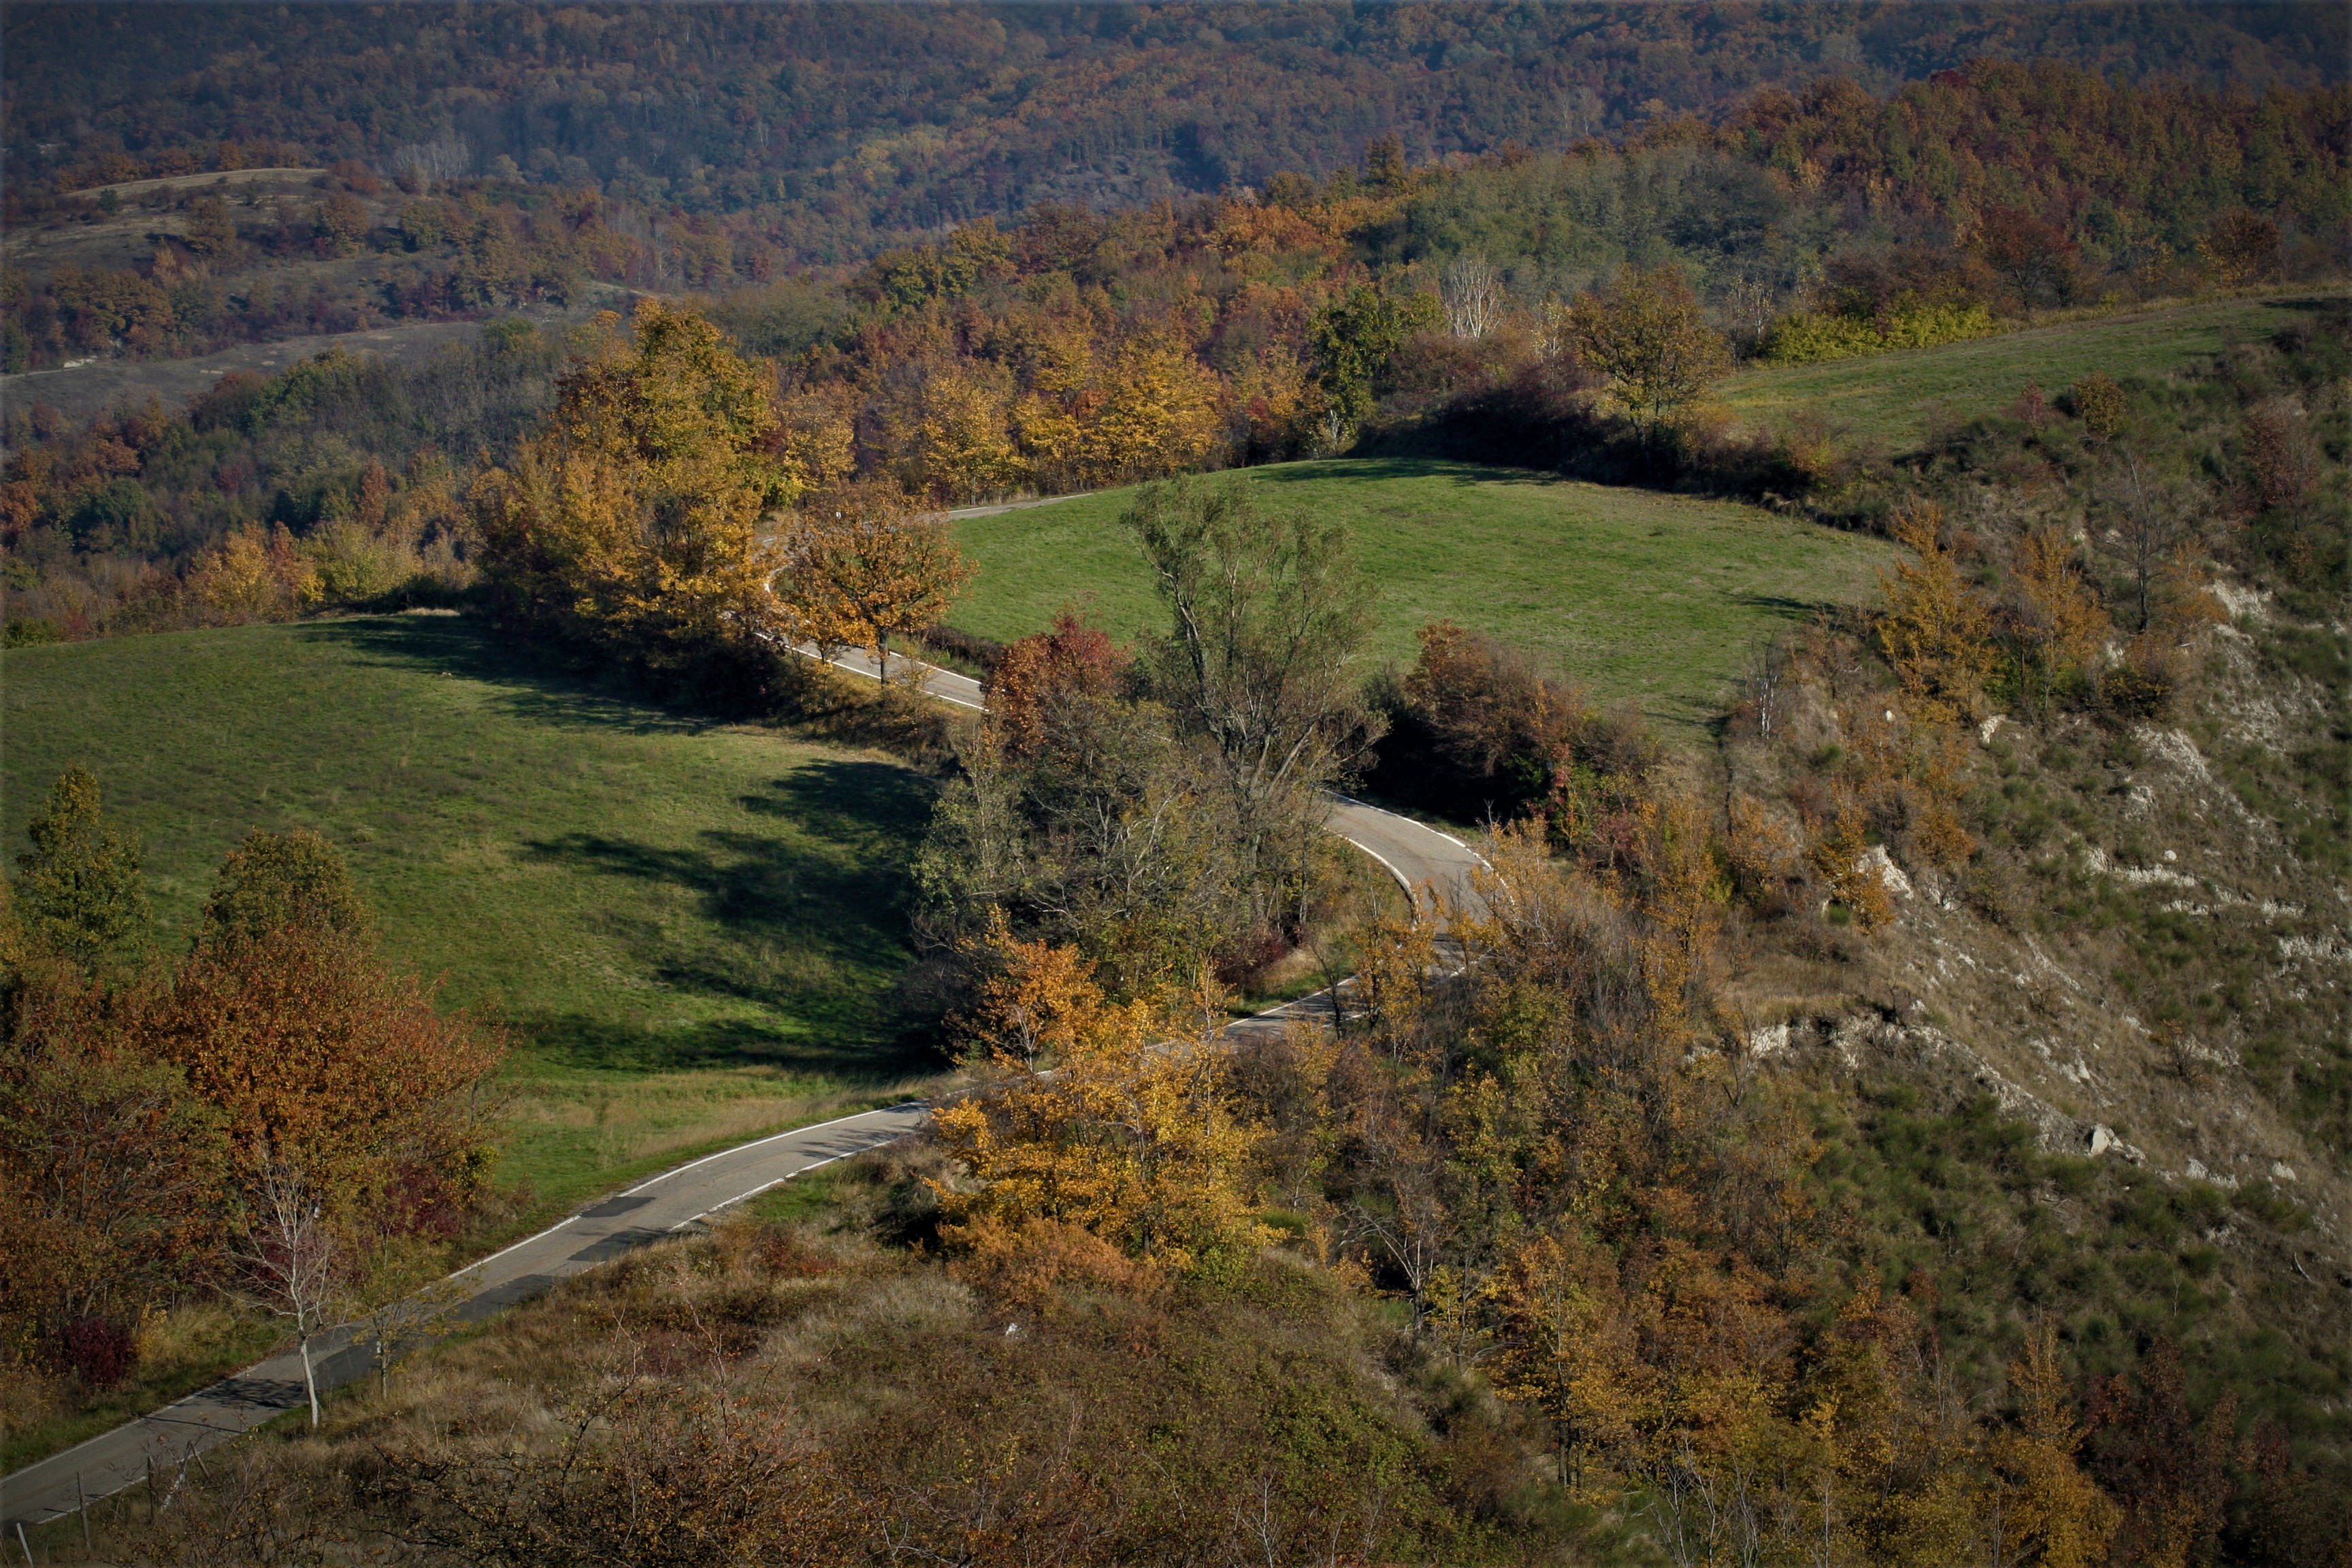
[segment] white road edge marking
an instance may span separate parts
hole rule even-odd
[[[928,1105],[923,1100],[909,1100],[885,1107],[873,1108],[824,1121],[790,1129],[752,1142],[730,1147],[662,1173],[614,1196],[633,1196],[683,1173],[717,1160],[749,1151],[777,1141],[869,1116]]]

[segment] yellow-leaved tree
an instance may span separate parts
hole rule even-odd
[[[779,562],[761,535],[762,519],[837,469],[841,436],[823,421],[780,421],[772,401],[769,374],[740,359],[718,329],[694,313],[646,300],[625,330],[616,315],[602,317],[603,342],[560,380],[557,408],[519,450],[511,468],[490,469],[475,483],[469,502],[488,575],[509,606],[530,619],[656,669],[686,666],[747,637],[773,616],[766,586]]]
[[[1108,999],[1075,949],[1016,939],[997,912],[978,944],[988,974],[965,1025],[981,1058],[1003,1076],[992,1089],[942,1108],[934,1116],[940,1143],[969,1169],[970,1184],[936,1185],[951,1225],[963,1232],[1019,1227],[1038,1219],[1083,1227],[1144,1261],[1182,1273],[1217,1273],[1237,1267],[1265,1237],[1254,1216],[1249,1173],[1264,1130],[1245,1121],[1226,1080],[1227,1054],[1208,1026],[1184,1032],[1166,1008]],[[1197,997],[1185,1013],[1207,1020],[1214,1010]]]
[[[2111,630],[2110,619],[2083,578],[2072,543],[2055,528],[2034,529],[2018,543],[2011,573],[2021,603],[2017,621],[2042,695],[2095,659]]]
[[[1916,562],[1899,563],[1881,581],[1888,605],[1874,626],[1875,639],[1906,697],[1927,717],[1945,722],[1980,706],[1983,684],[1995,660],[1990,609],[1961,573],[1958,559],[1941,541],[1945,512],[1939,504],[1929,502],[1898,511],[1891,531],[1897,541],[1916,552]]]
[[[917,512],[895,484],[871,483],[847,487],[814,500],[785,525],[772,566],[773,599],[789,634],[825,653],[852,643],[870,650],[882,673],[890,637],[919,633],[937,624],[975,571],[957,549],[945,517]]]
[[[2000,1561],[2038,1563],[2045,1568],[2089,1568],[2108,1561],[2108,1546],[2120,1521],[2117,1508],[2079,1468],[2074,1458],[2084,1434],[2074,1416],[2074,1403],[2059,1360],[2055,1331],[2044,1321],[2028,1336],[2022,1359],[2009,1365],[2010,1379],[2019,1405],[2017,1427],[1996,1436],[1990,1445],[1995,1480],[2005,1504],[1995,1516]]]

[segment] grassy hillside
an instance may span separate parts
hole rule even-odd
[[[463,617],[412,616],[178,634],[8,651],[0,660],[6,742],[0,752],[0,825],[14,847],[59,769],[78,761],[100,776],[110,808],[143,835],[161,942],[181,942],[222,856],[251,827],[311,826],[341,845],[379,912],[393,957],[446,981],[445,997],[507,1019],[514,1037],[515,1133],[506,1171],[558,1202],[699,1143],[793,1120],[921,1068],[892,1044],[884,996],[908,958],[898,900],[929,796],[920,777],[875,755],[785,742],[766,731],[693,723],[557,680],[514,659]]]
[[[1880,544],[1739,505],[1561,480],[1538,474],[1422,459],[1298,462],[1244,471],[1270,502],[1344,517],[1377,588],[1375,655],[1410,664],[1418,626],[1445,617],[1524,647],[1608,700],[1631,700],[1654,718],[1683,726],[1701,720],[1759,640],[1822,604],[1866,597],[1888,552]],[[1156,628],[1162,618],[1137,545],[1118,522],[1130,494],[1116,491],[962,521],[958,536],[982,571],[952,621],[969,631],[1004,639],[1042,628],[1065,603],[1085,607],[1121,638]]]
[[[2309,294],[2282,294],[2266,300],[2237,299],[2119,316],[2085,318],[1961,343],[1817,364],[1755,369],[1738,374],[1722,388],[1719,401],[1743,424],[1771,425],[1804,410],[1824,416],[1852,437],[1881,442],[1898,452],[1916,446],[1936,418],[1983,416],[2012,403],[2031,381],[2051,395],[2095,371],[2114,376],[2160,376],[2188,368],[2221,352],[2228,342],[2266,336],[2309,309]]]

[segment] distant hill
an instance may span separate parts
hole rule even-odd
[[[1120,205],[1352,166],[1370,140],[1395,133],[1412,162],[1519,143],[1540,151],[1689,112],[1707,116],[1762,86],[1843,74],[1876,93],[1979,57],[2070,64],[2133,81],[2171,76],[2254,90],[2343,79],[2345,13],[2336,5],[1924,5],[1871,3],[1787,6],[1525,5],[481,6],[28,5],[11,7],[5,26],[11,201],[59,177],[74,187],[215,167],[224,141],[248,164],[287,158],[417,169],[436,179],[507,174],[693,214],[765,209],[782,248],[811,260],[842,260],[910,234],[1055,199]]]

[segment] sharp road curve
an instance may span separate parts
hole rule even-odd
[[[929,1105],[917,1101],[848,1116],[745,1143],[672,1169],[593,1205],[452,1276],[458,1302],[448,1314],[460,1321],[478,1321],[635,1247],[659,1239],[805,1172],[904,1138],[928,1122]],[[152,1414],[0,1479],[0,1527],[33,1526],[72,1514],[83,1505],[157,1475],[173,1472],[195,1456],[306,1404],[300,1361],[289,1351]],[[1345,797],[1335,797],[1328,828],[1378,860],[1412,895],[1418,910],[1481,908],[1472,878],[1483,862],[1465,844],[1438,829]],[[314,1364],[321,1391],[362,1380],[375,1369],[373,1348],[355,1329],[344,1328],[313,1341]],[[972,710],[983,707],[981,685],[968,677],[892,656],[891,679]],[[1328,1017],[1333,1003],[1325,992],[1282,1005],[1236,1026],[1237,1031],[1279,1027],[1296,1019]],[[877,675],[871,655],[848,653],[832,661],[855,674]]]

